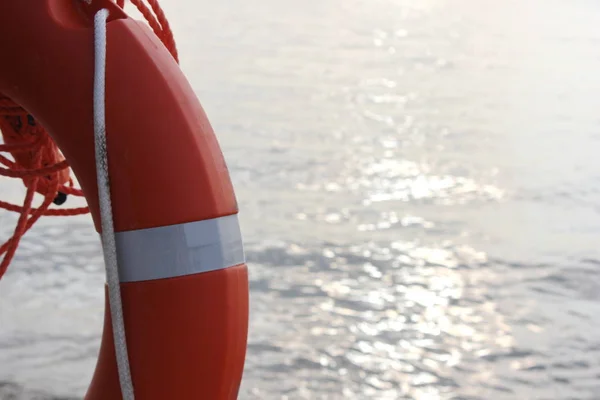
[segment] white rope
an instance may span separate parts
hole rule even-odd
[[[109,296],[109,301],[117,363],[118,371],[122,394],[124,400],[134,400],[134,394],[128,356],[121,298],[112,210],[108,169],[106,135],[105,94],[106,60],[106,53],[107,41],[106,37],[108,10],[102,8],[94,17],[94,46],[95,60],[93,100],[96,167],[102,232],[101,236],[106,267],[106,274]]]

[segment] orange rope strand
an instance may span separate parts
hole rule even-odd
[[[19,205],[0,200],[0,208],[20,214],[12,236],[0,247],[0,257],[4,255],[0,262],[0,279],[2,278],[15,254],[21,238],[42,216],[71,216],[89,213],[89,207],[58,209],[50,208],[53,202],[58,202],[59,194],[84,197],[82,190],[73,186],[68,163],[62,156],[56,145],[47,133],[27,111],[7,97],[0,94],[0,133],[4,139],[4,143],[0,145],[0,153],[8,153],[12,159],[0,154],[0,177],[17,178],[22,179],[27,189],[23,204]],[[178,55],[174,38],[167,19],[157,0],[130,0],[144,17],[151,28],[178,63]],[[34,196],[36,192],[44,196],[40,207],[33,207]],[[124,8],[126,0],[114,0],[119,7]]]

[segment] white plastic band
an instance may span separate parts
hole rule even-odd
[[[120,232],[116,232],[117,255],[121,282],[134,282],[170,278],[224,269],[244,263],[245,259],[240,228],[237,214],[207,220],[140,230]]]

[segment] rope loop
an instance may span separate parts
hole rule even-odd
[[[84,197],[81,189],[74,187],[68,163],[46,130],[22,107],[0,93],[0,132],[3,140],[0,144],[0,177],[17,178],[22,180],[27,190],[23,204],[19,205],[0,200],[0,208],[20,214],[13,234],[0,248],[0,257],[4,255],[0,263],[0,279],[2,278],[15,254],[21,238],[42,216],[65,216],[89,213],[89,208],[51,209],[51,204],[62,205],[69,195]],[[93,107],[94,111],[94,137],[102,229],[102,240],[108,287],[110,308],[121,391],[125,400],[135,400],[128,356],[118,270],[109,182],[106,146],[105,84],[108,10],[100,9],[94,17],[94,48],[95,58]],[[166,17],[157,0],[138,0],[130,0],[144,17],[151,28],[178,63],[178,55],[173,34]],[[42,194],[43,200],[40,206],[33,207],[35,193]],[[124,8],[126,0],[113,0],[119,7]],[[91,5],[93,0],[80,0]]]
[[[0,93],[0,136],[4,139],[0,143],[0,177],[21,179],[27,190],[23,203],[19,205],[0,200],[0,209],[20,214],[13,235],[0,246],[0,280],[5,273],[13,258],[21,238],[42,216],[73,216],[89,213],[89,207],[53,209],[52,205],[61,205],[67,201],[68,196],[83,197],[83,192],[74,185],[68,163],[46,130],[26,110],[6,96]],[[129,0],[143,16],[152,30],[165,46],[178,63],[178,55],[173,33],[164,12],[160,6],[158,0]],[[38,207],[33,206],[36,193],[42,196],[42,202]],[[125,0],[112,0],[121,8],[125,8]],[[95,0],[80,0],[90,4]]]

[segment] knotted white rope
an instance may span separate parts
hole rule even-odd
[[[93,98],[94,131],[96,166],[102,234],[101,234],[106,271],[106,275],[109,295],[109,302],[118,371],[123,400],[134,400],[134,394],[127,349],[117,258],[108,169],[106,133],[105,93],[107,34],[107,28],[108,10],[102,9],[94,16],[94,46],[95,60]]]

